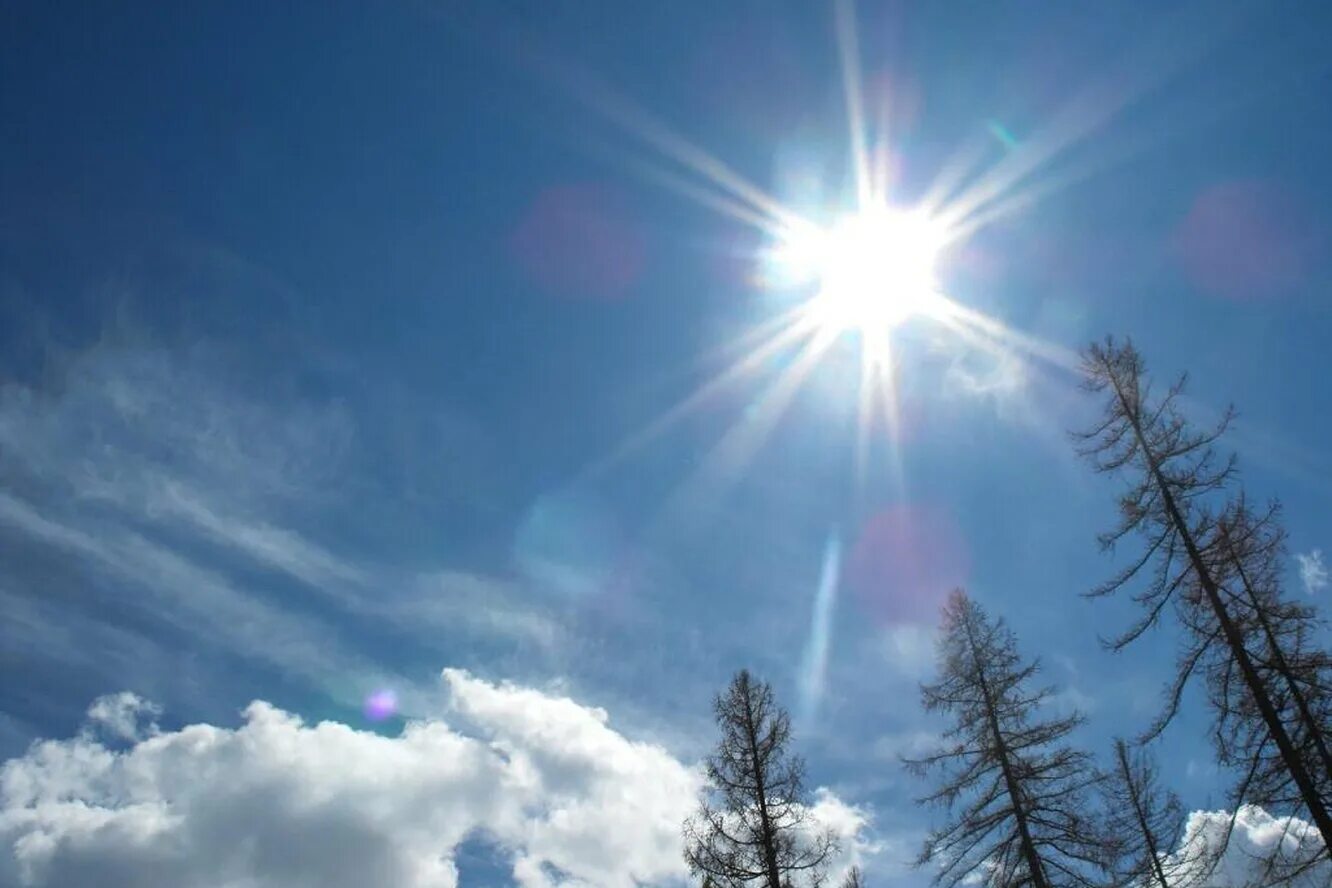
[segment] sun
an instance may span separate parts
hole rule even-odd
[[[808,324],[825,333],[856,332],[873,335],[888,332],[913,316],[934,314],[942,303],[937,272],[939,259],[946,242],[941,226],[919,211],[878,206],[847,215],[829,227],[805,226],[785,232],[774,252],[774,259],[791,282],[814,285],[813,295],[804,309]]]

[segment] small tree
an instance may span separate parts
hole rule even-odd
[[[735,675],[726,691],[714,699],[714,714],[722,736],[714,753],[706,760],[709,787],[701,798],[697,814],[685,822],[685,858],[691,873],[724,888],[743,888],[756,885],[771,888],[790,888],[798,878],[813,887],[821,883],[828,858],[838,849],[832,832],[818,830],[812,820],[803,784],[804,762],[789,753],[790,721],[788,713],[775,703],[771,687],[743,670]]]
[[[955,814],[950,822],[930,834],[916,864],[938,863],[935,883],[950,887],[977,878],[992,888],[1025,885],[1035,888],[1094,885],[1105,855],[1102,842],[1093,822],[1088,789],[1098,780],[1087,755],[1068,746],[1064,740],[1083,721],[1079,715],[1041,718],[1053,691],[1029,687],[1039,664],[1020,659],[1013,634],[1000,618],[993,620],[960,589],[945,604],[938,654],[940,675],[937,683],[921,685],[925,710],[945,713],[953,718],[941,749],[926,758],[904,761],[918,776],[942,771],[942,784],[920,802],[938,804]]]
[[[1184,809],[1177,796],[1161,786],[1156,766],[1144,752],[1132,750],[1123,739],[1115,739],[1114,767],[1102,783],[1106,799],[1106,832],[1112,859],[1108,868],[1113,872],[1117,885],[1145,888],[1193,888],[1211,873],[1215,849],[1182,846],[1186,825]]]

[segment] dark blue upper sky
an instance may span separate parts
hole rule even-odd
[[[802,719],[812,778],[878,810],[884,831],[921,821],[895,759],[929,728],[916,709],[915,684],[930,668],[929,627],[946,586],[961,582],[1008,620],[1088,719],[1089,745],[1146,724],[1174,648],[1169,628],[1117,659],[1096,644],[1129,617],[1126,605],[1078,598],[1121,563],[1097,550],[1094,535],[1114,522],[1114,487],[1077,461],[1066,433],[1094,415],[1071,375],[1022,351],[985,353],[917,318],[900,330],[898,448],[879,440],[857,476],[854,344],[840,343],[720,481],[708,457],[733,429],[765,426],[764,392],[793,367],[791,353],[770,357],[646,441],[633,438],[744,352],[744,336],[783,307],[759,280],[763,233],[702,203],[680,186],[667,140],[689,145],[800,212],[833,216],[853,194],[846,107],[832,6],[821,3],[6,3],[0,14],[0,487],[0,740],[11,755],[36,736],[68,735],[93,696],[126,688],[166,704],[170,719],[227,721],[251,698],[357,722],[363,695],[392,684],[411,711],[445,665],[530,683],[560,682],[634,732],[695,755],[709,739],[707,697],[741,664],[768,675]],[[889,108],[894,200],[910,205],[965,158],[976,179],[1020,168],[1005,211],[951,250],[940,272],[950,298],[1064,351],[1106,334],[1131,335],[1163,378],[1188,369],[1199,418],[1235,401],[1242,415],[1232,437],[1253,496],[1283,498],[1293,554],[1332,547],[1329,386],[1332,81],[1323,4],[861,3],[857,31],[865,101]],[[1161,747],[1188,805],[1221,800],[1193,707]],[[816,588],[830,538],[843,552],[820,694],[809,661]],[[1292,558],[1291,592],[1306,595]]]

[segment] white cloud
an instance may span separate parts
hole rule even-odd
[[[1314,549],[1307,553],[1296,555],[1301,580],[1307,592],[1312,595],[1328,586],[1329,580],[1328,570],[1324,563],[1322,549]]]
[[[1077,687],[1070,684],[1062,687],[1053,693],[1046,699],[1045,704],[1062,713],[1069,714],[1076,712],[1086,714],[1095,710],[1098,704],[1096,698],[1084,692]]]
[[[630,740],[609,726],[607,712],[535,689],[488,682],[453,668],[442,673],[449,697],[448,717],[412,721],[396,736],[384,736],[331,721],[312,725],[261,700],[250,705],[236,729],[197,723],[172,732],[141,724],[155,709],[131,694],[96,700],[89,715],[103,730],[135,741],[121,750],[104,744],[88,729],[68,740],[42,741],[0,767],[0,887],[172,885],[181,888],[393,885],[408,888],[453,888],[459,879],[452,855],[468,837],[482,837],[508,853],[516,883],[531,888],[678,883],[684,876],[680,845],[680,824],[693,807],[703,777],[700,767],[683,763],[658,744]],[[868,825],[866,813],[820,788],[811,809],[816,820],[842,835],[846,850],[837,872],[878,848],[860,837]]]
[[[1197,888],[1242,888],[1267,882],[1265,863],[1278,853],[1278,859],[1288,864],[1309,861],[1313,853],[1322,848],[1321,839],[1312,825],[1293,817],[1276,817],[1255,806],[1243,806],[1234,816],[1234,827],[1221,859]],[[1177,860],[1206,848],[1216,848],[1222,846],[1232,814],[1224,811],[1194,811],[1189,816]],[[1279,882],[1288,888],[1324,888],[1332,879],[1332,864],[1325,860],[1292,880],[1284,879]],[[1180,884],[1194,884],[1192,880],[1203,876],[1203,872],[1180,872]]]
[[[89,728],[98,729],[113,738],[130,741],[137,741],[158,732],[158,726],[151,719],[161,715],[161,707],[130,692],[122,692],[103,696],[95,700],[86,713]]]
[[[270,525],[260,520],[247,520],[219,513],[218,506],[181,481],[158,475],[144,478],[147,511],[156,516],[185,521],[216,542],[229,546],[258,563],[287,574],[313,588],[335,588],[346,584],[367,582],[361,571],[292,531]]]
[[[658,746],[629,740],[608,726],[605,712],[526,688],[489,684],[460,671],[447,670],[452,713],[473,729],[466,733],[439,719],[411,722],[398,737],[382,736],[334,722],[311,725],[264,702],[251,703],[237,729],[200,724],[148,736],[122,751],[112,750],[87,731],[69,740],[41,742],[0,769],[0,884],[32,886],[132,885],[213,886],[343,885],[454,886],[458,880],[451,853],[468,835],[484,835],[513,854],[514,877],[527,888],[550,885],[552,871],[567,874],[567,884],[621,886],[668,881],[681,874],[679,825],[693,803],[701,775]],[[97,701],[93,717],[127,736],[140,733],[133,716],[146,706],[131,694]]]
[[[821,787],[815,791],[813,802],[809,809],[811,820],[821,828],[830,830],[839,839],[841,853],[831,862],[826,883],[839,886],[852,866],[866,867],[866,862],[873,859],[884,851],[887,843],[870,837],[871,817],[865,809],[845,802],[830,790]]]
[[[974,353],[955,360],[949,365],[944,378],[945,391],[950,394],[960,394],[971,397],[993,399],[997,405],[1024,394],[1028,383],[1028,370],[1022,358],[1016,352],[1006,351],[990,355],[980,356]]]
[[[935,629],[929,626],[906,623],[887,625],[881,636],[884,653],[890,667],[898,676],[916,680],[928,675],[935,665]]]
[[[919,728],[903,730],[882,735],[874,741],[871,748],[875,759],[895,763],[902,758],[914,758],[933,751],[940,745],[941,738],[938,732]]]

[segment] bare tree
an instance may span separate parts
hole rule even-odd
[[[790,888],[797,878],[811,886],[821,885],[827,860],[838,848],[832,832],[818,830],[810,815],[803,783],[804,765],[800,758],[789,754],[790,715],[775,702],[770,686],[743,670],[736,674],[725,692],[714,698],[714,715],[723,737],[707,762],[708,787],[700,801],[699,810],[685,825],[685,858],[691,873],[724,888],[739,888],[756,885],[768,888]]]
[[[1113,594],[1146,572],[1149,581],[1133,597],[1143,610],[1140,618],[1108,646],[1119,651],[1158,623],[1170,607],[1184,629],[1184,643],[1163,712],[1147,735],[1159,734],[1173,717],[1189,679],[1201,671],[1217,721],[1216,740],[1220,759],[1243,770],[1235,801],[1276,801],[1269,788],[1285,784],[1312,820],[1328,848],[1332,848],[1332,812],[1316,758],[1310,755],[1326,726],[1305,724],[1297,700],[1282,677],[1282,632],[1264,633],[1259,612],[1275,617],[1276,610],[1253,607],[1264,594],[1239,576],[1243,564],[1256,568],[1280,546],[1264,540],[1258,524],[1239,518],[1240,510],[1224,502],[1235,486],[1234,458],[1219,459],[1213,446],[1229,422],[1229,412],[1213,430],[1197,433],[1176,407],[1185,381],[1181,379],[1153,404],[1143,361],[1131,344],[1111,341],[1088,348],[1084,363],[1087,389],[1107,397],[1102,421],[1083,436],[1083,452],[1099,470],[1127,475],[1130,486],[1120,499],[1121,520],[1115,529],[1101,538],[1107,549],[1133,533],[1146,538],[1145,551],[1092,595]],[[1244,539],[1253,544],[1255,554],[1246,559],[1237,546]],[[1269,588],[1270,603],[1280,598]],[[1297,632],[1295,622],[1282,624]]]
[[[950,887],[977,878],[993,888],[1093,886],[1105,856],[1102,839],[1092,819],[1089,788],[1099,780],[1086,754],[1065,744],[1067,736],[1083,721],[1079,714],[1042,718],[1043,708],[1050,704],[1052,689],[1029,687],[1040,666],[1020,659],[1014,636],[1001,619],[992,619],[960,589],[945,604],[939,651],[939,681],[920,687],[925,710],[945,713],[954,719],[939,750],[925,758],[903,761],[918,775],[941,772],[942,784],[920,802],[944,806],[953,816],[950,822],[930,834],[916,864],[938,863],[935,883]]]
[[[1313,608],[1289,600],[1282,595],[1281,572],[1285,533],[1279,522],[1279,506],[1271,505],[1260,513],[1253,511],[1242,495],[1219,517],[1214,544],[1218,581],[1244,626],[1258,671],[1266,683],[1299,752],[1323,798],[1332,796],[1332,656],[1317,647],[1316,638],[1323,626]],[[1256,733],[1244,729],[1262,721],[1254,717],[1252,701],[1244,693],[1217,694],[1219,743],[1233,736],[1247,738]],[[1289,801],[1280,797],[1292,790],[1293,778],[1284,768],[1257,768],[1250,792],[1261,801]],[[1251,762],[1254,750],[1226,749],[1228,761]],[[1252,738],[1261,742],[1262,730]]]
[[[852,866],[848,871],[842,883],[842,888],[864,888],[862,877],[862,873],[859,866]]]
[[[1302,764],[1324,802],[1332,798],[1332,756],[1328,753],[1332,732],[1332,657],[1316,643],[1323,626],[1313,608],[1284,597],[1281,580],[1285,533],[1279,522],[1279,507],[1274,504],[1254,512],[1242,494],[1219,517],[1209,551],[1220,587],[1241,626],[1258,674]],[[1210,667],[1206,680],[1214,716],[1213,741],[1220,762],[1238,768],[1244,775],[1235,791],[1236,805],[1245,800],[1276,809],[1301,808],[1304,802],[1300,788],[1273,738],[1233,658]],[[1329,849],[1309,827],[1287,822],[1292,834],[1275,844],[1263,867],[1266,884],[1291,884],[1314,867],[1325,866]]]
[[[1191,888],[1210,875],[1218,850],[1195,843],[1192,847],[1183,844],[1186,822],[1183,806],[1175,794],[1161,786],[1157,769],[1145,752],[1131,749],[1123,739],[1116,739],[1114,749],[1114,767],[1103,781],[1106,815],[1105,827],[1112,859],[1109,869],[1114,873],[1116,885],[1146,888]]]

